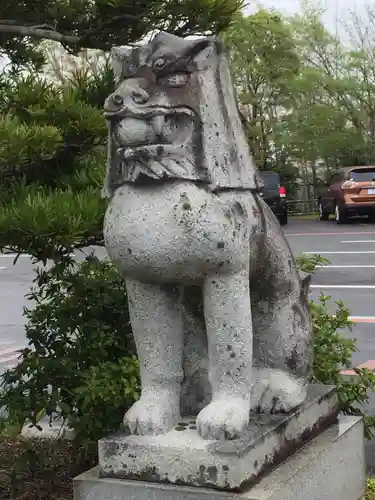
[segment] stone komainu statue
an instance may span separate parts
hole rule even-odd
[[[204,439],[232,439],[240,435],[249,423],[250,411],[276,412],[289,411],[305,400],[312,359],[311,326],[307,303],[309,277],[301,278],[289,247],[275,217],[260,197],[257,171],[252,161],[237,109],[227,58],[219,40],[207,38],[188,40],[161,32],[149,43],[133,49],[121,47],[112,50],[116,89],[105,101],[105,114],[109,124],[109,151],[104,193],[109,199],[104,228],[105,242],[109,257],[126,279],[131,322],[140,361],[142,390],[141,397],[126,414],[125,421],[133,434],[157,434],[167,432],[179,421],[181,414],[196,416],[197,431]]]

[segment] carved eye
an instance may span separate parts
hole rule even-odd
[[[177,73],[169,75],[168,75],[162,78],[162,83],[171,87],[180,87],[185,85],[188,81],[188,73],[184,73],[180,72],[181,73]]]
[[[166,62],[164,58],[158,58],[154,63],[154,68],[159,70],[163,68],[166,64]]]

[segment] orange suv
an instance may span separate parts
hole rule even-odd
[[[348,218],[352,216],[367,216],[375,221],[375,166],[354,166],[352,167],[346,167],[334,173],[321,191],[318,198],[318,207],[320,220],[328,220],[330,214],[335,214],[336,223],[341,224],[347,222]]]

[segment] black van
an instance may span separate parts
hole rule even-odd
[[[259,173],[264,184],[261,194],[264,200],[275,214],[281,225],[286,225],[288,221],[287,205],[286,200],[286,190],[282,183],[280,175],[274,171],[268,170],[260,170]]]

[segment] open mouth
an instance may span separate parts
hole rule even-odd
[[[141,149],[151,148],[158,146],[178,145],[182,147],[190,142],[194,133],[195,125],[195,116],[189,109],[175,109],[168,112],[150,113],[142,115],[128,115],[113,124],[113,130],[117,143],[122,148]]]

